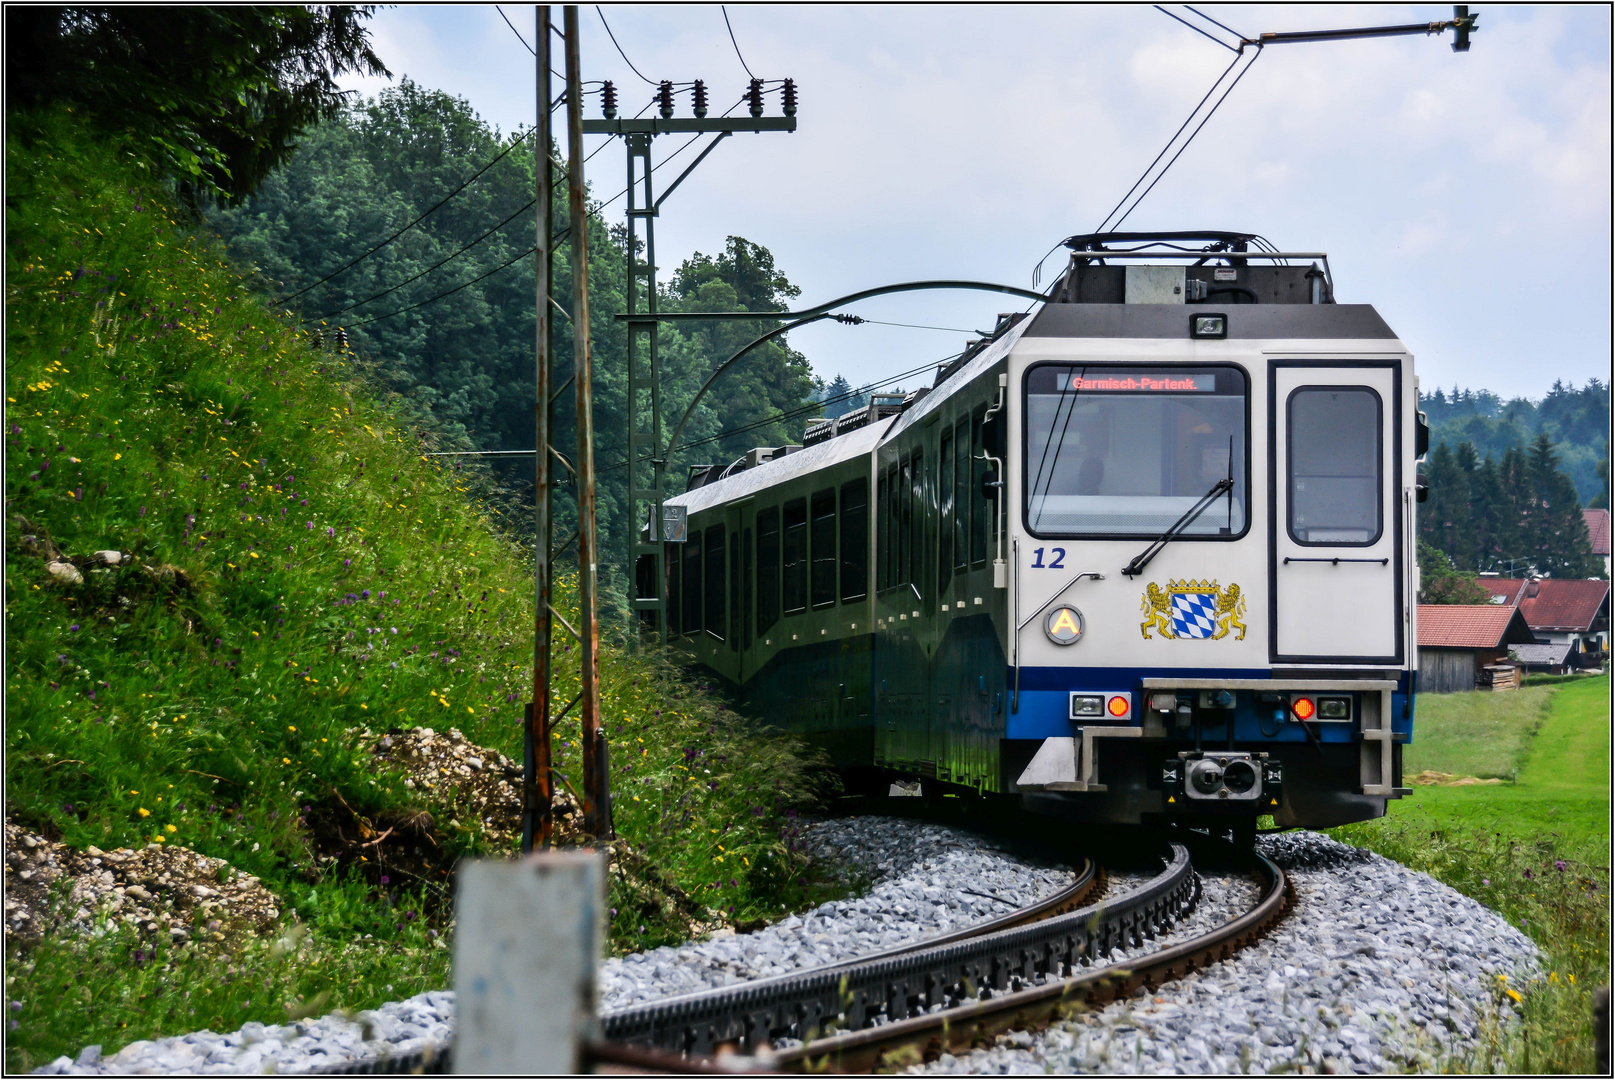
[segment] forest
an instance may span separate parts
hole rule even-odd
[[[404,81],[371,100],[356,103],[303,135],[298,152],[246,200],[213,209],[210,219],[240,262],[256,267],[259,288],[298,316],[309,333],[335,349],[337,327],[382,390],[411,412],[426,450],[530,450],[534,440],[534,164],[528,132],[502,134],[485,124],[463,100]],[[589,275],[602,580],[619,597],[627,551],[626,333],[612,315],[625,309],[626,232],[608,222],[619,203],[596,187],[591,192]],[[754,446],[798,441],[824,390],[801,354],[779,340],[755,350],[708,393],[685,428],[667,469],[670,489],[680,490],[689,465],[732,460]],[[764,246],[731,236],[715,255],[697,253],[663,276],[658,305],[665,311],[783,311],[798,293]],[[760,321],[666,326],[660,330],[664,432],[670,431],[703,379],[726,357],[778,323]],[[505,458],[487,466],[485,476],[507,507],[531,504],[530,458]],[[558,314],[554,338],[558,385],[572,372],[572,332]],[[557,448],[570,457],[577,451],[571,396],[557,407]],[[569,298],[573,281],[568,248],[558,246],[553,296]],[[555,192],[554,220],[564,229],[567,217],[564,187]],[[613,143],[593,168],[605,168]],[[474,457],[458,466],[475,474]],[[526,515],[510,516],[519,529]]]

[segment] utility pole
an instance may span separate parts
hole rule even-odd
[[[660,641],[667,642],[663,541],[663,507],[668,448],[663,445],[654,224],[663,202],[722,141],[737,132],[796,131],[796,87],[793,80],[782,81],[782,116],[764,117],[764,81],[752,79],[743,101],[749,105],[747,116],[708,118],[706,84],[698,79],[691,87],[694,117],[674,117],[674,88],[669,81],[659,85],[656,103],[659,115],[644,119],[618,119],[616,89],[609,81],[602,88],[603,118],[583,121],[583,133],[623,136],[627,150],[627,286],[625,319],[628,333],[627,405],[629,425],[627,578],[636,592],[638,559],[649,558],[654,591],[652,597],[633,597],[627,638],[632,648],[641,633],[633,623],[643,612],[651,612]],[[653,195],[651,149],[655,136],[672,133],[709,134],[716,136],[658,198]],[[644,261],[636,254],[641,226],[644,234]]]
[[[552,728],[575,707],[579,710],[584,779],[584,831],[597,839],[610,832],[609,779],[599,728],[598,659],[599,642],[592,380],[588,308],[587,215],[583,171],[581,98],[576,6],[564,7],[568,155],[567,181],[573,292],[570,316],[553,294],[555,161],[553,156],[550,7],[536,6],[537,128],[535,132],[536,221],[535,524],[535,633],[532,699],[526,713],[521,851],[525,854],[549,846],[553,828]],[[574,338],[573,384],[575,392],[579,446],[575,466],[555,448],[555,406],[567,383],[555,389],[552,311],[572,318]],[[557,711],[551,694],[555,676],[553,633],[556,621],[579,642],[579,693]],[[578,627],[572,627],[554,608],[555,562],[575,540],[578,545]],[[556,550],[553,544],[559,460],[576,477],[577,530]]]
[[[583,764],[585,829],[592,837],[603,837],[610,832],[609,780],[605,748],[599,732],[597,572],[597,553],[591,351],[588,294],[587,209],[585,184],[578,6],[564,6],[568,160],[567,173],[573,290],[571,316],[574,341],[574,384],[576,396],[578,447],[576,465],[579,569],[578,582],[580,665],[579,707]]]
[[[536,50],[537,122],[534,140],[536,192],[536,254],[535,531],[535,628],[532,696],[527,709],[524,739],[521,851],[524,855],[549,846],[553,823],[550,686],[551,677],[553,576],[552,569],[553,508],[551,493],[551,448],[554,412],[551,393],[553,363],[551,305],[553,282],[553,187],[550,6],[536,6]]]

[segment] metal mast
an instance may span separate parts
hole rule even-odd
[[[571,314],[574,342],[574,385],[576,394],[578,449],[576,464],[579,568],[578,577],[580,684],[578,699],[582,737],[585,830],[596,838],[610,831],[608,775],[599,729],[598,663],[599,631],[597,604],[597,554],[592,379],[588,293],[588,225],[585,182],[578,11],[576,4],[564,7],[564,27],[567,92],[568,165],[567,171],[573,293]]]
[[[623,136],[627,149],[627,238],[626,313],[618,317],[626,322],[628,334],[627,409],[629,426],[628,499],[628,580],[632,589],[637,585],[638,559],[649,558],[654,595],[632,597],[628,639],[631,648],[640,636],[632,622],[641,612],[651,612],[661,642],[667,641],[662,522],[668,448],[664,446],[660,376],[654,223],[665,200],[722,140],[737,132],[795,131],[796,85],[785,79],[782,90],[784,116],[763,117],[763,82],[753,78],[745,99],[750,103],[749,116],[708,118],[705,83],[694,83],[694,117],[675,118],[671,83],[663,83],[659,91],[659,117],[620,120],[616,115],[615,90],[608,82],[604,88],[605,118],[583,121],[584,133]],[[658,197],[653,194],[651,148],[655,136],[669,133],[712,134],[716,136]],[[638,252],[641,225],[644,238],[643,259]],[[759,319],[772,319],[774,313],[758,313]]]

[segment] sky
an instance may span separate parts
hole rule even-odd
[[[747,72],[799,85],[798,132],[736,135],[715,150],[663,206],[655,234],[662,281],[693,252],[717,253],[731,234],[767,246],[806,306],[870,287],[918,279],[974,279],[1030,287],[1037,261],[1065,236],[1095,230],[1236,55],[1149,6],[728,6],[732,43],[719,6],[583,6],[580,10],[582,78],[615,82],[626,115],[633,115],[655,92],[625,61],[653,80],[706,80],[717,113],[745,91]],[[1481,15],[1470,52],[1454,53],[1447,35],[1269,46],[1125,224],[1127,229],[1260,232],[1285,251],[1327,251],[1339,302],[1373,304],[1412,351],[1423,388],[1462,386],[1538,398],[1556,381],[1610,380],[1611,34],[1609,7],[1470,7]],[[378,11],[369,22],[375,49],[395,76],[460,96],[503,132],[530,126],[536,117],[534,59],[494,6],[405,6]],[[947,357],[1017,303],[1002,295],[951,291],[885,297],[850,308],[866,318],[951,329],[819,323],[791,335],[820,377],[865,385]],[[1451,18],[1451,5],[1230,5],[1199,8],[1241,34],[1424,22]],[[625,153],[620,141],[590,161],[593,196],[607,200],[624,186]],[[533,7],[505,5],[504,14],[529,43],[536,25]],[[344,85],[372,96],[389,80],[352,78]],[[658,136],[656,161],[679,149],[686,137]],[[662,186],[696,155],[688,151],[656,175]],[[1045,265],[1045,285],[1063,264],[1058,254]],[[622,199],[604,210],[620,221]]]

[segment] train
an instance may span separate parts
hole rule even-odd
[[[1211,827],[1249,836],[1268,817],[1275,828],[1331,826],[1378,817],[1402,795],[1401,752],[1412,736],[1417,664],[1415,521],[1427,435],[1411,353],[1372,305],[1337,303],[1326,252],[1280,252],[1254,233],[1110,233],[1069,237],[1069,261],[1037,304],[1010,315],[937,370],[932,385],[904,394],[873,394],[863,409],[808,423],[801,444],[756,448],[731,463],[691,468],[686,492],[668,499],[663,582],[670,642],[732,693],[745,711],[820,746],[849,779],[880,793],[1018,798],[1026,810],[1077,823]]]

